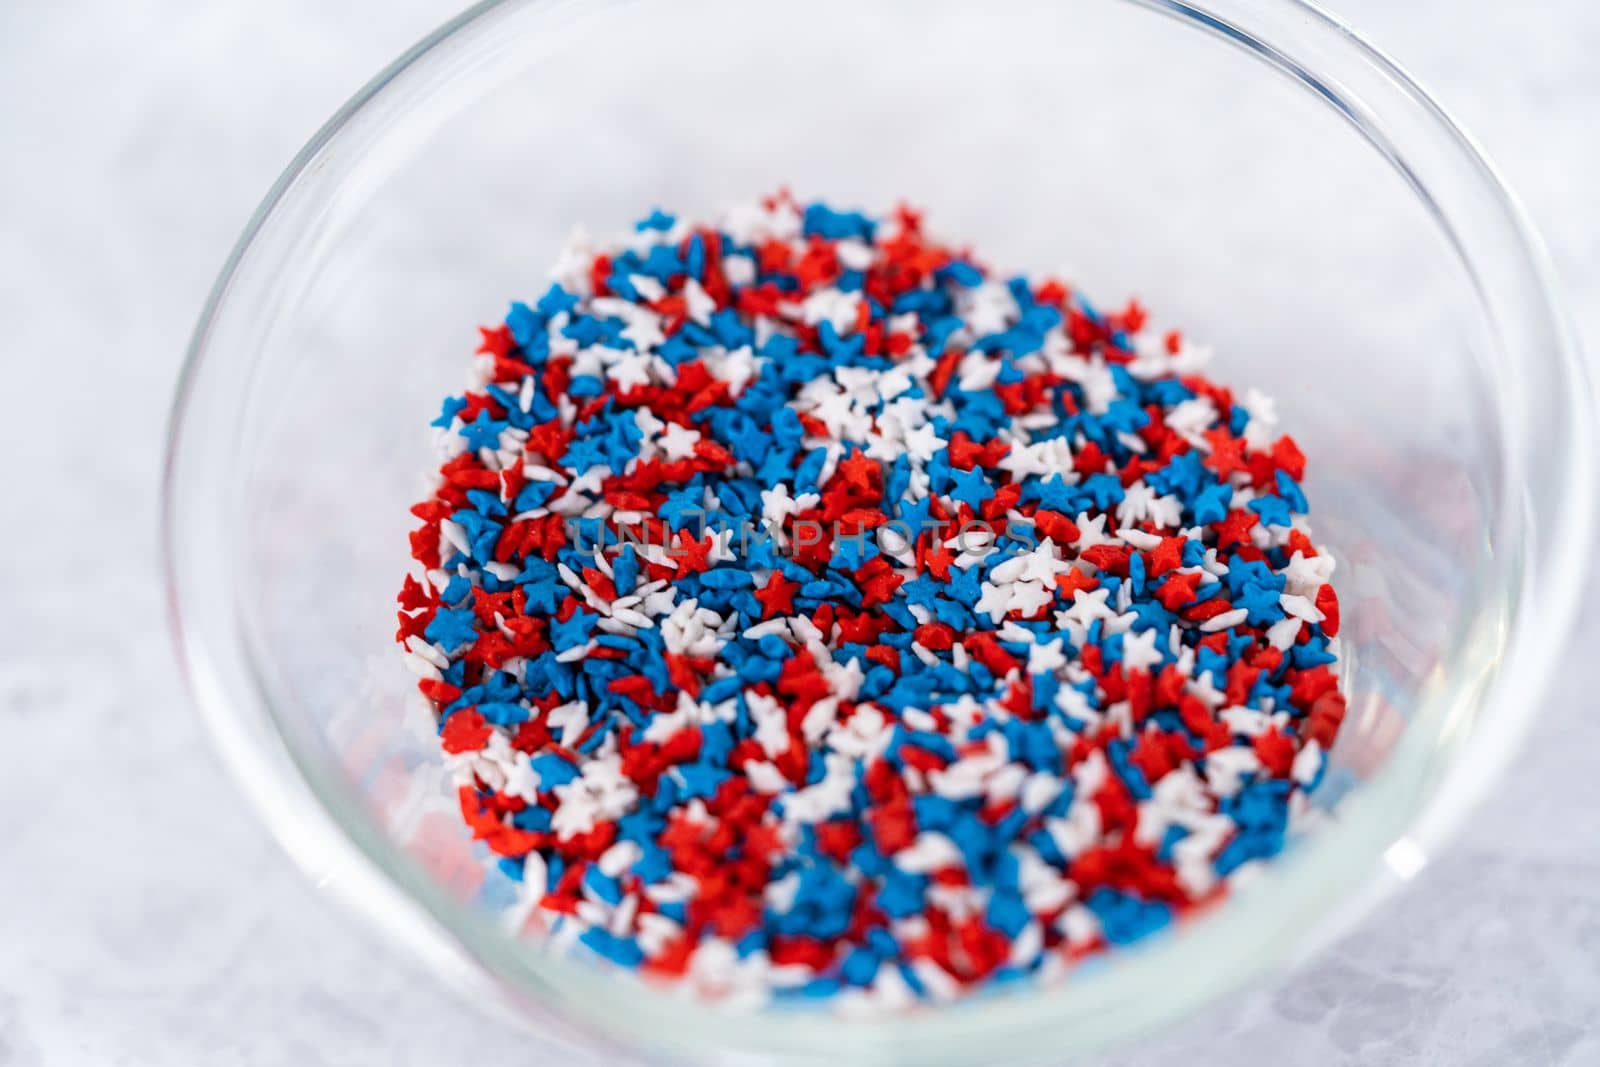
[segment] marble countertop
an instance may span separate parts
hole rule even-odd
[[[539,1062],[539,1039],[478,1013],[318,897],[259,827],[211,754],[169,659],[156,566],[154,487],[166,401],[191,324],[220,261],[264,189],[307,135],[373,71],[452,12],[451,0],[242,0],[81,1],[75,4],[9,4],[0,18],[0,144],[0,322],[7,334],[2,453],[13,456],[3,573],[8,608],[0,616],[0,725],[13,757],[0,790],[0,1064],[428,1064],[458,1061],[467,1049],[495,1063]],[[1117,1064],[1586,1064],[1600,1062],[1600,732],[1592,683],[1577,666],[1600,638],[1600,610],[1589,610],[1526,758],[1466,836],[1354,933],[1276,987],[1254,990],[1116,1056]],[[1600,108],[1600,7],[1574,0],[1521,5],[1443,0],[1344,0],[1343,13],[1420,76],[1480,139],[1544,230],[1588,343],[1600,346],[1600,156],[1591,129]]]

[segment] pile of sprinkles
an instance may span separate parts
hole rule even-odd
[[[1219,899],[1242,871],[1282,850],[1343,719],[1332,557],[1308,539],[1302,453],[1255,390],[1240,397],[1200,375],[1204,350],[1152,327],[1137,302],[1107,314],[1058,281],[998,280],[968,254],[935,242],[907,207],[881,220],[781,195],[729,211],[716,227],[653,213],[613,246],[574,237],[543,296],[483,332],[468,392],[446,400],[435,425],[445,459],[410,543],[419,569],[403,583],[398,638],[434,709],[465,819],[535,906],[549,937],[707,995],[753,999],[815,997],[889,1008],[1028,977],[1052,979],[1086,956],[1139,939]]]

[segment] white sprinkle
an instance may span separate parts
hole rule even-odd
[[[1208,633],[1221,631],[1243,623],[1248,619],[1248,609],[1240,608],[1221,613],[1201,623],[1199,630]]]

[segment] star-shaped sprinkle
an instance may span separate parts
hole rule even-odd
[[[651,359],[647,355],[631,354],[620,358],[607,369],[606,376],[623,392],[651,385],[650,371]]]
[[[1008,608],[1024,618],[1032,617],[1054,601],[1054,593],[1041,582],[1032,580],[1023,580],[1014,584],[1008,603]]]
[[[930,423],[924,423],[906,435],[905,443],[907,453],[921,462],[929,462],[935,454],[945,448],[946,443],[938,434]]]
[[[1164,658],[1163,654],[1156,646],[1158,632],[1152,628],[1141,632],[1125,634],[1122,641],[1122,662],[1125,671],[1148,670],[1160,664]]]
[[[780,573],[774,572],[769,578],[766,585],[756,591],[755,596],[762,606],[764,618],[790,614],[795,610],[793,600],[794,595],[801,588],[799,584],[788,580]]]
[[[984,581],[981,587],[981,595],[973,610],[977,613],[988,616],[992,622],[998,624],[1006,615],[1010,608],[1014,586],[1009,584],[995,585]]]
[[[677,423],[668,423],[658,442],[664,454],[669,461],[680,461],[694,457],[696,445],[702,440],[700,432]]]
[[[1115,613],[1108,607],[1109,590],[1104,588],[1092,590],[1079,590],[1074,593],[1072,605],[1057,614],[1063,617],[1086,627],[1097,619],[1105,619],[1113,617]]]
[[[460,429],[459,433],[473,451],[483,449],[498,450],[501,433],[506,428],[507,423],[491,419],[487,409],[479,410],[476,417]]]

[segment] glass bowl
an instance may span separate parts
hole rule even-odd
[[[1589,542],[1594,488],[1592,401],[1539,248],[1515,205],[1469,140],[1406,75],[1336,20],[1295,0],[1051,0],[995,5],[821,0],[801,8],[733,1],[506,0],[469,10],[384,71],[320,131],[269,193],[222,272],[196,332],[174,410],[165,485],[165,560],[182,663],[220,749],[272,829],[312,877],[476,999],[507,1005],[550,1037],[618,1059],[661,1056],[701,1063],[1051,1061],[1157,1025],[1315,948],[1424,862],[1491,784],[1540,710],[1540,692],[1571,621]],[[465,375],[479,322],[496,322],[510,299],[534,296],[571,225],[618,232],[654,204],[698,216],[779,188],[882,212],[903,197],[929,209],[929,226],[1007,270],[1058,272],[1106,302],[1136,294],[1164,322],[1216,347],[1219,378],[1268,390],[1308,456],[1318,538],[1340,554],[1349,715],[1318,802],[1330,814],[1227,904],[1148,943],[1076,970],[1066,980],[870,1020],[771,1008],[740,1013],[671,995],[514,937],[529,911],[466,839],[427,719],[392,643],[394,594],[407,564],[408,505],[427,492],[433,456],[425,425]]]

